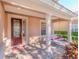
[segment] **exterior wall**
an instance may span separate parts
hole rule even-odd
[[[54,22],[54,31],[67,31],[68,29],[68,22],[66,21],[56,21],[58,22]]]
[[[68,21],[58,21],[54,22],[54,28],[52,28],[56,31],[67,31],[68,29]],[[76,29],[78,28],[78,20],[72,20],[72,30],[73,28]]]
[[[8,35],[8,15],[9,14],[5,13],[5,17],[4,24],[4,32],[6,38]]]
[[[40,35],[40,20],[43,20],[41,18],[33,17],[29,17],[29,21],[28,19],[29,23],[28,21],[29,25],[28,23],[29,27],[29,37],[30,43],[34,43],[34,41],[38,39]]]
[[[5,14],[1,3],[0,1],[0,44],[2,42],[4,35],[3,36],[4,32],[3,34],[4,29],[3,24],[5,18]]]
[[[39,36],[40,34],[40,20],[42,19],[34,17],[29,17],[29,21],[28,19],[29,23],[29,35],[32,36]]]
[[[1,3],[0,1],[0,59],[4,59],[4,46],[3,41],[4,37],[3,33],[4,29],[3,23],[5,18],[5,14]]]

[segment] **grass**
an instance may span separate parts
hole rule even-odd
[[[67,34],[68,36],[67,31],[56,31],[53,33],[57,34],[61,34],[60,35],[67,40],[68,38]],[[78,32],[72,32],[72,40],[78,41]],[[75,39],[74,37],[75,35]]]

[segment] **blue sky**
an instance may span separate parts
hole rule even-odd
[[[73,11],[77,11],[78,9],[78,0],[59,0],[60,5],[61,4],[67,8]]]

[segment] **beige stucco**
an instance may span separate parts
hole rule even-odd
[[[40,20],[42,19],[35,17],[29,17],[29,21],[28,19],[29,23],[29,35],[32,36],[39,36],[40,34]]]
[[[3,42],[4,32],[3,33],[4,29],[3,24],[5,17],[4,9],[1,7],[3,7],[0,1],[0,59],[4,59],[4,46]]]
[[[59,20],[61,21],[56,21],[51,24],[55,23],[54,24],[54,28],[52,28],[56,31],[68,31],[68,27],[69,29],[68,24],[69,21],[63,21]],[[78,20],[73,20],[71,21],[72,25],[75,24],[79,25],[78,24]]]
[[[6,38],[8,35],[8,17],[7,13],[5,13],[5,17],[4,24],[4,32]]]
[[[36,40],[39,38],[40,34],[40,20],[43,20],[41,18],[35,17],[29,17],[29,21],[28,19],[29,25],[29,37],[30,43],[35,43],[35,39]]]
[[[3,7],[3,6],[0,1],[0,42],[2,42],[4,35],[4,31],[3,33],[4,29],[3,23],[5,18],[5,13]]]
[[[54,29],[53,27],[54,31],[67,31],[68,29],[68,21],[56,21],[58,22],[54,22]],[[53,23],[52,22],[52,24],[53,24]]]

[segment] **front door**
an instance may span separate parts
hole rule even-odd
[[[11,41],[12,45],[17,45],[22,44],[22,19],[12,18],[11,19]]]

